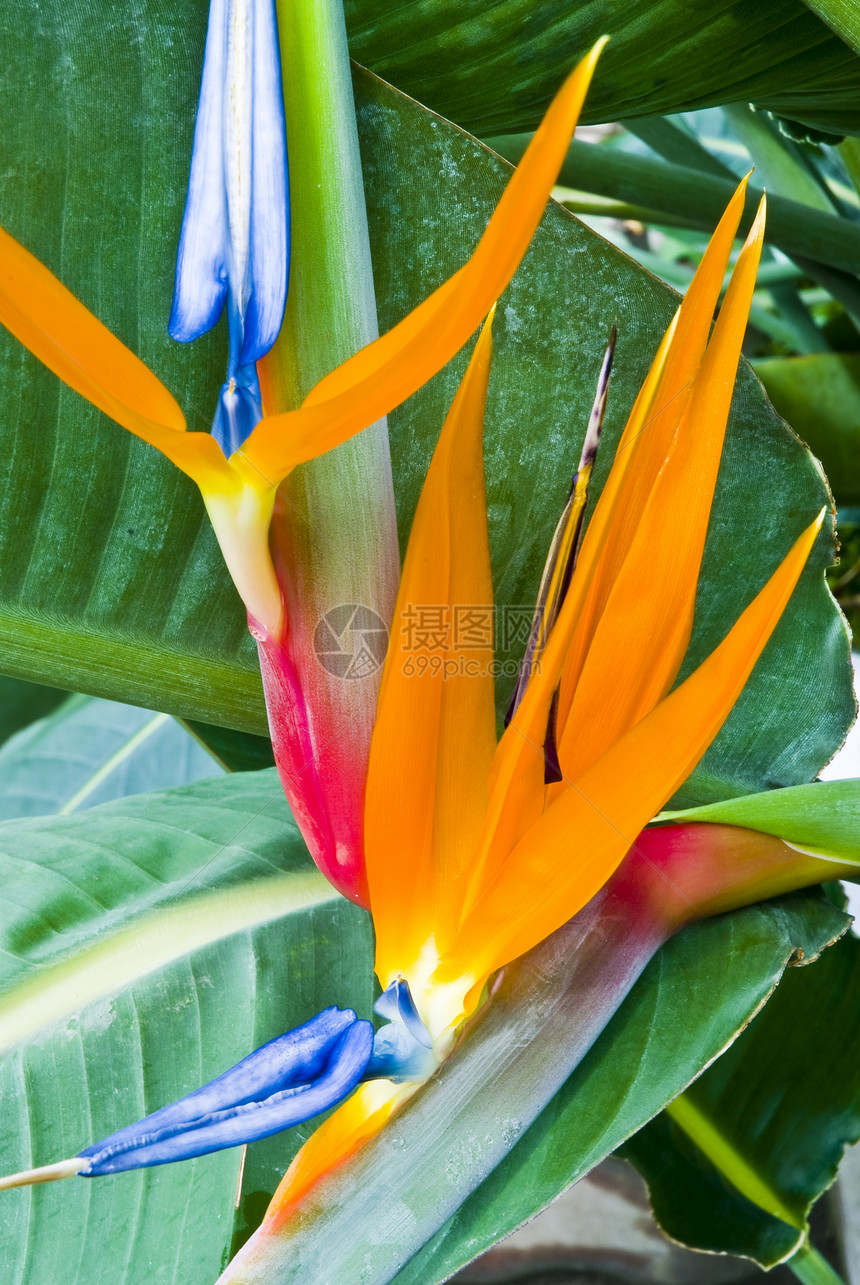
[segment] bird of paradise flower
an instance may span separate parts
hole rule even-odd
[[[475,1010],[492,974],[548,937],[604,887],[643,830],[694,768],[732,708],[790,596],[824,518],[819,512],[713,653],[672,691],[691,635],[695,596],[734,380],[764,232],[764,202],[743,247],[712,337],[707,336],[745,198],[745,181],[728,207],[684,301],[665,336],[621,437],[612,469],[581,539],[582,518],[606,388],[602,382],[577,476],[548,561],[529,648],[531,662],[507,728],[496,743],[492,668],[479,648],[452,675],[446,671],[443,638],[418,672],[409,662],[407,614],[420,603],[487,605],[493,602],[482,461],[482,423],[491,359],[491,324],[485,326],[438,443],[413,523],[381,689],[368,775],[365,818],[367,873],[377,946],[376,971],[383,988],[405,980],[441,1061],[466,1017]],[[291,1204],[324,1172],[376,1130],[410,1090],[369,1082],[317,1131],[296,1159],[272,1207]],[[654,591],[637,592],[646,575]]]
[[[310,767],[314,761],[307,692],[302,690],[289,653],[283,589],[270,547],[270,529],[278,487],[296,466],[330,450],[380,418],[422,386],[463,346],[513,276],[539,221],[560,168],[605,39],[600,41],[575,69],[557,95],[469,261],[398,324],[317,383],[297,410],[265,415],[234,449],[221,445],[230,435],[186,431],[185,416],[174,398],[152,372],[96,319],[48,270],[7,233],[0,231],[0,321],[53,372],[115,421],[162,452],[198,485],[228,568],[246,608],[251,630],[257,640],[278,767],[294,814],[319,868],[347,898],[368,904],[362,853],[337,836],[361,833],[360,816],[338,824],[336,783],[321,781]],[[192,273],[181,255],[176,299],[185,298]],[[268,404],[265,363],[260,366],[263,408]],[[222,405],[215,421],[237,418]],[[187,318],[188,304],[174,314]]]
[[[482,332],[436,448],[410,534],[371,749],[365,815],[367,875],[376,939],[376,972],[382,987],[408,986],[439,1065],[434,1104],[439,1109],[459,1037],[509,964],[596,905],[576,940],[592,933],[608,973],[600,1000],[590,999],[567,1071],[582,1056],[660,943],[687,922],[852,870],[857,863],[832,866],[772,835],[718,823],[646,827],[692,771],[727,717],[793,592],[824,518],[816,514],[711,655],[684,681],[674,686],[692,631],[695,597],[734,382],[764,234],[764,200],[743,247],[712,335],[708,335],[745,199],[744,180],[723,216],[688,292],[669,327],[625,427],[602,492],[584,527],[588,490],[607,392],[608,352],[577,473],[549,553],[524,663],[506,730],[496,740],[492,672],[487,650],[477,646],[449,669],[445,637],[428,644],[424,665],[414,665],[408,622],[416,604],[493,606],[482,454],[483,412],[491,365],[491,319]],[[354,1182],[392,1181],[385,1154],[360,1160],[417,1086],[367,1081],[314,1133],[289,1167],[263,1222],[221,1277],[220,1285],[257,1285],[279,1269],[300,1270],[326,1227],[349,1231]],[[469,1182],[474,1186],[500,1156],[489,1144]],[[434,1228],[457,1207],[454,1188]],[[522,1125],[540,1107],[522,1103]]]
[[[250,1057],[207,1087],[42,1175],[107,1172],[180,1158],[269,1133],[332,1104],[372,1076],[308,1142],[284,1180],[261,1238],[319,1177],[365,1141],[449,1052],[464,1021],[479,1005],[491,975],[565,924],[606,884],[646,826],[697,763],[726,718],[791,595],[822,522],[818,514],[709,658],[673,691],[692,628],[695,593],[735,373],[763,235],[763,205],[743,248],[712,337],[708,332],[745,197],[742,183],[662,344],[628,421],[603,493],[581,532],[606,387],[605,370],[581,466],[552,548],[512,717],[496,745],[491,668],[480,653],[452,677],[442,663],[409,673],[403,645],[405,613],[416,603],[493,605],[482,462],[483,413],[491,362],[491,328],[486,323],[441,435],[417,510],[405,564],[371,752],[364,821],[366,864],[347,889],[358,900],[367,891],[377,936],[376,967],[391,1020],[387,1045],[352,1015],[329,1012]],[[265,418],[229,459],[209,435],[185,433],[181,412],[163,386],[18,244],[2,234],[0,319],[59,375],[130,430],[155,445],[197,481],[255,632],[276,645],[284,626],[281,594],[266,542],[277,483],[295,465],[330,448],[401,401],[454,354],[512,274],[536,225],[600,49],[582,63],[559,94],[469,263],[393,330],[320,382],[297,412]],[[658,589],[645,599],[633,592],[646,566]],[[299,815],[313,836],[312,807]],[[326,871],[342,887],[344,871]]]

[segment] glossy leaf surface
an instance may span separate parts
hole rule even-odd
[[[747,1255],[768,1268],[794,1252],[802,1236],[809,1205],[832,1183],[845,1146],[860,1137],[860,1091],[856,1073],[860,1044],[856,1016],[860,982],[860,940],[850,933],[809,969],[791,970],[773,999],[730,1049],[683,1096],[693,1109],[692,1122],[685,1127],[684,1116],[661,1115],[636,1135],[623,1151],[647,1178],[658,1221],[672,1237],[696,1248]],[[752,1174],[784,1217],[776,1217],[742,1192]]]
[[[834,33],[856,42],[856,23],[849,0],[817,0],[808,8],[797,0],[738,0],[701,10],[677,0],[621,6],[611,0],[503,0],[490,6],[479,0],[425,0],[420,4],[348,0],[346,7],[353,56],[408,93],[478,135],[534,128],[547,101],[567,70],[602,33],[611,35],[602,80],[586,110],[585,123],[648,114],[664,114],[716,104],[750,100],[788,116],[840,132],[860,130],[857,102],[860,62]],[[841,24],[831,19],[837,10],[845,16]]]
[[[91,1142],[192,1090],[264,1042],[333,1003],[371,1010],[371,944],[368,918],[339,897],[313,868],[289,816],[274,772],[235,776],[107,805],[75,817],[6,823],[0,827],[0,875],[4,886],[0,1015],[0,1093],[4,1171],[74,1153]],[[0,1256],[8,1279],[32,1284],[50,1280],[131,1284],[180,1278],[198,1285],[215,1280],[232,1241],[239,1152],[232,1150],[180,1165],[99,1180],[79,1180],[3,1193]],[[251,1147],[234,1231],[262,1215],[260,1189],[272,1190],[300,1138],[296,1132]]]
[[[218,775],[222,769],[191,735],[166,715],[95,698],[73,695],[46,717],[20,731],[0,748],[0,820],[73,812],[128,795],[189,783],[200,778]]]
[[[2,334],[0,356],[8,391],[0,497],[0,637],[6,669],[248,731],[265,730],[256,662],[237,600],[192,487],[155,453],[91,411]],[[218,336],[187,348],[169,342],[165,328],[193,122],[203,5],[165,13],[156,6],[103,19],[81,0],[61,11],[17,10],[6,38],[34,55],[12,61],[0,91],[0,118],[8,122],[0,218],[150,364],[182,401],[192,427],[205,427],[221,367]],[[497,353],[488,413],[487,462],[497,600],[507,609],[497,631],[510,672],[499,681],[499,709],[505,707],[548,543],[577,457],[607,331],[617,319],[620,338],[597,484],[674,303],[672,293],[557,207],[552,206],[496,318]],[[380,323],[386,329],[466,259],[505,183],[504,163],[403,96],[360,73],[356,85]],[[811,777],[840,741],[850,717],[846,637],[817,573],[811,568],[738,707],[682,800],[688,803]],[[805,451],[768,408],[748,370],[740,379],[705,561],[697,629],[687,665],[708,653],[827,496]],[[466,360],[464,354],[390,419],[401,534],[405,536],[428,458]],[[831,556],[824,534],[812,558],[820,568]],[[412,172],[435,175],[433,184],[414,184]]]

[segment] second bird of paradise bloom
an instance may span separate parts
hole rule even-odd
[[[491,365],[491,323],[485,325],[439,441],[414,520],[383,679],[366,786],[363,865],[332,867],[314,792],[298,792],[282,762],[288,792],[320,867],[351,897],[369,901],[377,939],[376,971],[385,993],[378,1010],[391,1020],[374,1038],[369,1023],[333,1009],[267,1046],[197,1093],[30,1179],[103,1173],[179,1159],[275,1132],[334,1104],[367,1080],[299,1153],[275,1202],[288,1207],[324,1172],[372,1134],[449,1052],[464,1021],[478,1007],[493,973],[534,946],[578,912],[610,878],[640,834],[695,766],[725,720],[793,591],[823,518],[815,517],[710,657],[680,685],[674,686],[691,633],[696,589],[734,379],[763,236],[762,207],[739,258],[713,335],[708,334],[745,198],[742,184],[726,212],[635,403],[602,493],[584,527],[589,482],[606,395],[607,362],[573,490],[552,546],[514,709],[502,738],[496,743],[491,657],[480,647],[449,675],[441,645],[419,672],[407,664],[405,619],[417,604],[493,606],[482,458],[483,411]],[[540,217],[600,51],[598,46],[564,85],[468,264],[396,327],[321,381],[298,411],[265,417],[232,455],[207,434],[187,433],[179,407],[157,379],[19,245],[3,233],[0,257],[0,318],[44,363],[116,420],[160,449],[198,483],[255,633],[276,653],[285,628],[281,591],[268,550],[268,527],[278,484],[295,465],[331,448],[403,400],[455,353],[510,279]]]
[[[680,685],[673,688],[691,633],[696,590],[736,369],[764,231],[763,203],[743,248],[712,336],[708,333],[745,199],[743,182],[720,223],[693,283],[666,334],[628,420],[602,493],[584,526],[589,484],[605,404],[610,362],[607,354],[579,468],[548,559],[526,657],[507,729],[496,742],[491,655],[479,646],[449,674],[442,640],[418,670],[409,664],[406,620],[417,604],[493,606],[482,457],[483,413],[491,366],[491,319],[482,332],[440,437],[413,524],[383,679],[370,759],[364,817],[367,883],[377,942],[376,972],[385,993],[378,1010],[390,1021],[376,1034],[352,1013],[331,1010],[262,1049],[205,1088],[47,1170],[7,1181],[106,1173],[179,1159],[272,1133],[349,1098],[301,1150],[272,1206],[288,1209],[316,1180],[372,1135],[448,1054],[465,1019],[480,1005],[491,975],[569,920],[606,884],[644,828],[691,772],[725,720],[793,591],[823,519],[818,513],[710,657]]]
[[[817,513],[712,654],[681,684],[674,686],[691,635],[696,591],[735,377],[764,234],[764,201],[740,254],[713,333],[708,335],[744,203],[746,181],[738,189],[666,334],[624,429],[611,470],[583,533],[588,487],[606,395],[607,360],[570,498],[552,544],[513,710],[501,739],[496,738],[491,654],[480,648],[465,653],[452,676],[443,639],[419,669],[410,654],[409,616],[419,604],[493,606],[482,454],[483,414],[491,363],[491,328],[486,323],[441,435],[413,522],[383,678],[368,774],[365,816],[367,874],[376,940],[376,973],[384,989],[406,981],[438,1062],[448,1055],[465,1020],[483,1001],[491,975],[559,929],[606,884],[647,826],[696,766],[731,710],[792,594],[824,518]],[[315,1133],[294,1161],[270,1208],[271,1231],[316,1180],[379,1129],[415,1086],[368,1082]],[[653,856],[676,847],[678,826],[651,832]],[[251,1244],[237,1262],[237,1275],[257,1251]],[[748,900],[767,895],[752,879]]]

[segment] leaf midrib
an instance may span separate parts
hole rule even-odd
[[[268,878],[213,893],[204,893],[149,913],[61,962],[45,967],[10,990],[0,1001],[0,1050],[5,1050],[90,1003],[122,989],[141,978],[213,942],[286,916],[343,899],[318,872],[307,872]]]

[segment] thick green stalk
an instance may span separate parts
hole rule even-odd
[[[673,164],[733,181],[735,176],[729,167],[703,147],[699,140],[681,126],[665,117],[651,116],[624,120],[624,127],[665,160]]]
[[[783,137],[772,123],[747,105],[735,104],[723,109],[734,130],[749,152],[756,166],[757,181],[767,188],[769,196],[782,197],[808,206],[825,214],[840,213],[839,202],[826,187],[798,145]],[[860,287],[854,276],[833,269],[803,255],[794,254],[795,261],[814,280],[842,304],[856,325],[860,325]],[[831,347],[818,330],[795,290],[788,286],[773,293],[778,308],[792,320],[805,340],[798,348],[801,353],[826,352]]]
[[[386,424],[382,420],[337,449],[297,469],[279,489],[271,538],[286,610],[285,636],[260,649],[273,744],[283,784],[315,859],[346,895],[362,898],[361,836],[364,782],[387,627],[391,619],[399,575],[399,556]],[[317,381],[377,336],[375,298],[349,59],[341,0],[278,0],[290,176],[293,238],[289,296],[282,330],[273,351],[258,365],[266,413],[295,409]]]
[[[378,330],[363,185],[345,28],[340,0],[277,0],[288,139],[292,217],[292,261],[287,309],[280,337],[264,366],[268,410],[292,409],[299,404],[316,381],[378,335]],[[387,431],[383,420],[336,450],[299,468],[280,490],[285,502],[284,527],[288,537],[297,600],[313,604],[319,614],[342,602],[361,601],[390,620],[399,567]]]
[[[292,219],[292,261],[286,314],[278,341],[265,363],[265,392],[269,410],[293,409],[320,378],[379,335],[350,67],[340,0],[277,0],[289,154]],[[305,587],[320,606],[361,600],[389,619],[399,571],[392,483],[386,424],[382,420],[336,450],[297,469],[280,491],[290,512],[285,517],[296,586]]]
[[[687,218],[691,226],[712,230],[734,191],[735,181],[646,157],[633,155],[596,144],[573,141],[558,181],[563,185]],[[860,225],[808,207],[796,201],[776,196],[769,198],[767,239],[793,257],[797,255],[849,273],[860,273]],[[511,135],[488,140],[490,145],[509,161],[517,163],[525,151],[530,135]],[[743,225],[748,228],[762,192],[749,189]]]
[[[797,1278],[805,1285],[844,1285],[843,1279],[826,1261],[816,1249],[806,1242],[787,1263]]]
[[[669,163],[735,182],[732,172],[680,126],[664,118],[650,117],[625,121],[626,127]],[[767,187],[770,196],[782,196],[804,202],[802,191],[783,187],[765,161],[762,151],[766,142],[768,156],[785,168],[789,157],[794,179],[799,162],[769,134],[763,134],[767,127],[760,116],[737,104],[737,117],[726,111],[750,151],[756,166],[757,181]],[[802,352],[828,351],[829,347],[793,288],[789,286],[772,292],[780,313],[794,315],[793,334],[773,335]],[[854,276],[798,254],[792,254],[798,268],[830,292],[855,320],[860,314],[860,286]],[[807,203],[823,212],[832,212],[833,206],[810,172],[804,168],[802,190],[809,191],[810,199]],[[767,323],[768,315],[763,313],[754,324]],[[850,144],[857,140],[847,140],[843,146],[850,153]],[[765,325],[766,333],[773,333],[773,328]]]

